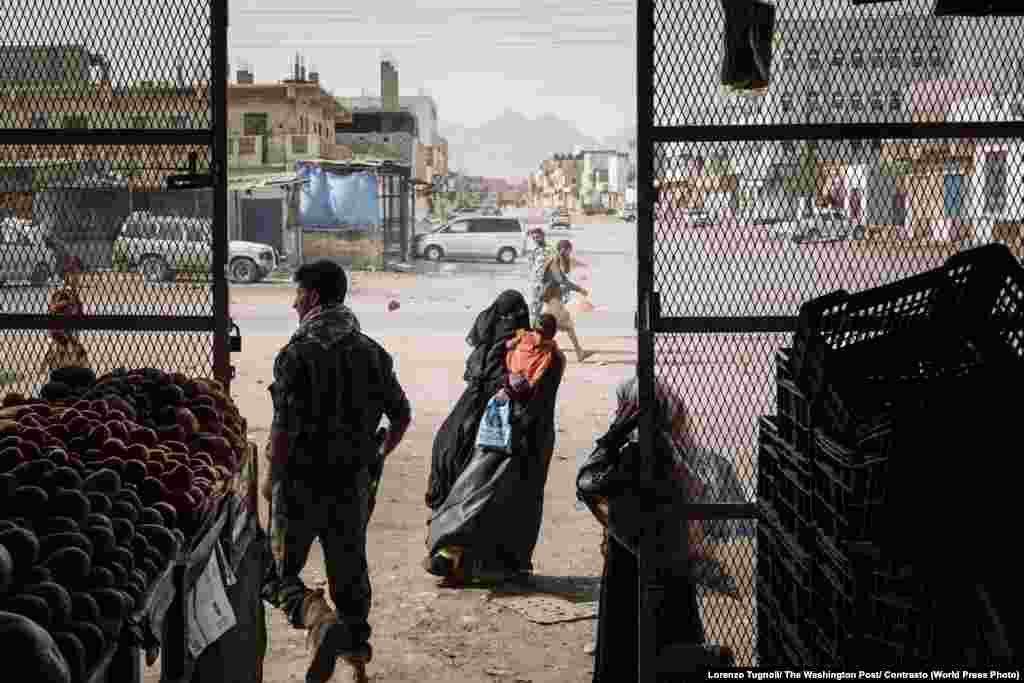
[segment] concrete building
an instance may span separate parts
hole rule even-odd
[[[912,112],[908,97],[915,84],[951,77],[956,60],[953,24],[929,15],[907,15],[878,17],[855,16],[807,20],[782,20],[776,27],[778,41],[773,62],[772,84],[760,105],[755,121],[761,124],[814,123],[876,123],[911,120]],[[883,163],[882,145],[851,141],[825,141],[816,145],[817,155],[829,169],[830,178],[820,190],[816,202],[839,204],[856,220],[869,224],[892,225],[905,220],[906,199],[899,183],[892,182]],[[750,200],[746,210],[755,215],[789,215],[799,210],[800,199],[785,194],[780,180],[797,166],[800,145],[793,142],[774,143],[744,143],[732,146],[730,158],[739,176],[741,192]]]
[[[175,82],[142,81],[122,84],[112,83],[109,59],[76,45],[7,45],[0,47],[0,80],[5,94],[0,112],[0,128],[73,129],[79,130],[204,128],[210,125],[208,83],[187,80],[179,73]],[[99,162],[112,173],[127,179],[130,189],[137,190],[164,187],[167,175],[188,164],[189,153],[197,153],[201,167],[209,156],[206,147],[183,146],[163,151],[159,163],[138,161],[138,148],[124,145],[68,146],[61,149],[59,158],[54,158],[54,148],[20,145],[0,148],[0,163],[10,167],[29,164],[39,173],[43,167]],[[24,197],[19,202],[18,214],[31,218],[31,201]]]
[[[582,171],[582,160],[569,155],[553,159],[548,159],[542,162],[539,169],[528,178],[528,202],[531,207],[546,209],[565,209],[575,213],[581,209],[579,188]]]
[[[599,209],[620,209],[624,206],[629,170],[629,154],[614,150],[580,150],[577,156],[581,159],[582,167],[579,190],[581,203],[584,208]]]
[[[365,93],[359,97],[338,98],[341,103],[357,117],[365,118],[381,112],[411,117],[415,125],[414,140],[409,140],[397,133],[411,132],[405,124],[396,132],[394,124],[390,131],[350,130],[340,126],[337,133],[356,136],[343,138],[355,145],[356,154],[367,145],[373,145],[378,152],[386,152],[386,146],[391,146],[394,154],[399,154],[403,162],[411,165],[420,187],[416,205],[419,210],[429,210],[431,206],[431,196],[426,186],[437,175],[447,175],[449,171],[448,143],[439,135],[437,107],[435,100],[424,91],[414,96],[400,96],[397,63],[387,57],[381,64],[381,97]]]
[[[103,56],[91,52],[83,45],[0,45],[0,83],[4,83],[8,87],[12,84],[38,84],[42,83],[71,85],[109,80],[109,68]]]
[[[951,72],[951,24],[928,15],[903,15],[883,17],[844,17],[825,20],[783,20],[776,28],[780,44],[775,62],[769,96],[760,113],[776,121],[825,122],[876,122],[896,120],[907,116],[906,93],[914,83],[940,78]]]
[[[351,150],[337,142],[335,132],[337,126],[350,124],[353,116],[321,86],[318,72],[308,73],[297,58],[291,78],[275,83],[257,83],[251,69],[240,69],[236,75],[236,82],[228,86],[229,156],[229,169],[249,171],[274,167],[287,170],[297,161],[304,159],[346,160],[352,157]]]
[[[421,143],[428,146],[438,145],[442,139],[439,134],[438,123],[437,104],[433,98],[421,90],[420,94],[413,96],[399,96],[398,100],[399,104],[398,110],[411,113],[417,120]],[[383,98],[376,96],[365,94],[355,97],[339,98],[343,105],[352,111],[376,111],[384,109]]]
[[[384,112],[395,112],[399,111],[399,89],[397,65],[392,58],[387,58],[381,61],[381,86],[382,108]]]

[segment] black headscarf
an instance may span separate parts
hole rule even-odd
[[[503,380],[505,371],[505,342],[513,337],[516,331],[530,328],[530,317],[529,308],[525,298],[520,292],[513,290],[505,290],[492,305],[479,314],[466,339],[468,344],[474,349],[467,360],[464,378],[468,383],[482,383],[485,391],[495,391]]]
[[[473,326],[466,338],[468,344],[474,348],[484,345],[491,345],[498,337],[509,336],[509,330],[513,333],[518,329],[523,329],[529,327],[529,308],[524,296],[516,290],[505,290],[490,306],[479,313]]]
[[[507,289],[486,309],[479,314],[466,339],[473,350],[467,360],[464,376],[467,388],[435,435],[432,451],[432,461],[425,503],[433,509],[444,501],[452,485],[471,457],[474,449],[476,432],[488,401],[503,384],[507,370],[505,342],[514,336],[516,330],[530,328],[530,315],[526,300],[520,292]]]

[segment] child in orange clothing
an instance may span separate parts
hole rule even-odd
[[[509,375],[507,383],[508,393],[514,398],[526,398],[531,390],[537,383],[550,365],[554,354],[559,352],[559,348],[554,338],[557,331],[557,321],[552,314],[544,314],[539,319],[538,330],[520,330],[506,344],[507,349],[506,364]]]

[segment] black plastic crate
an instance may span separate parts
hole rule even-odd
[[[888,491],[888,477],[893,455],[888,446],[894,442],[893,432],[886,430],[879,433],[859,448],[848,448],[821,431],[816,433],[814,455],[812,463],[814,523],[830,538],[846,541],[872,540],[884,518]],[[914,453],[906,453],[904,457],[914,457]]]
[[[851,666],[856,666],[859,670],[870,669],[887,669],[924,668],[924,665],[932,663],[933,660],[921,659],[912,648],[908,648],[904,643],[890,641],[868,635],[855,635],[846,644],[844,660]]]
[[[774,452],[775,447],[768,443],[761,442],[758,447],[756,492],[758,500],[771,500],[776,490],[776,481],[780,475],[778,457]]]
[[[799,453],[809,453],[813,447],[813,429],[801,426],[794,422],[788,417],[784,415],[778,415],[776,418],[776,424],[781,440],[795,451]]]
[[[814,523],[813,495],[810,477],[784,464],[780,469],[780,475],[775,481],[776,495],[769,499],[778,517],[782,530],[800,542],[806,538],[807,533]],[[784,456],[781,461],[785,463]]]
[[[858,604],[858,583],[854,565],[841,547],[818,531],[815,546],[813,584],[814,602],[807,615],[817,632],[816,644],[830,652],[839,653],[843,642],[850,632],[851,620],[855,617]]]
[[[758,437],[759,443],[763,443],[773,447],[781,459],[782,465],[788,469],[795,469],[802,475],[807,476],[811,474],[810,458],[811,450],[807,449],[801,450],[794,448],[791,442],[783,438],[781,427],[781,416],[761,416],[758,423]]]
[[[777,428],[781,439],[798,452],[803,453],[809,452],[813,436],[814,422],[811,408],[806,398],[799,390],[793,382],[786,380],[777,380],[776,387]]]
[[[773,418],[762,418],[758,459],[758,499],[763,500],[771,506],[781,529],[799,542],[803,540],[813,521],[814,512],[812,471],[809,459],[796,451],[780,439],[774,427],[777,423]]]
[[[841,666],[846,656],[848,639],[837,639],[827,634],[827,629],[823,627],[819,620],[808,619],[805,626],[806,637],[804,641],[813,666],[825,668],[836,668]]]
[[[794,377],[792,371],[791,359],[792,349],[788,347],[776,349],[775,360],[775,374],[776,382],[783,381],[793,382]]]
[[[790,420],[799,425],[808,428],[813,427],[811,409],[805,396],[791,380],[777,380],[776,384],[777,390],[777,414],[787,416]]]
[[[805,303],[800,311],[790,362],[794,381],[834,432],[846,436],[858,436],[889,416],[898,406],[920,399],[936,382],[967,375],[986,365],[1021,365],[1024,354],[1024,271],[1004,245],[993,244],[954,255],[942,267],[881,287],[854,294],[839,291]]]
[[[866,635],[878,641],[899,644],[905,657],[911,657],[918,661],[927,661],[934,658],[936,652],[937,626],[940,620],[936,597],[925,582],[914,575],[912,564],[893,561],[869,544],[849,544],[848,555],[857,579],[856,613]]]
[[[761,503],[761,519],[757,525],[758,581],[763,583],[777,601],[780,614],[792,623],[797,623],[811,606],[812,594],[812,558],[797,540],[781,528],[777,517],[769,505]]]
[[[757,666],[764,668],[803,667],[814,664],[810,651],[799,634],[798,628],[778,611],[778,606],[769,593],[759,591],[757,606]]]

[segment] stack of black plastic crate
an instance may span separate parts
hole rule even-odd
[[[990,245],[953,256],[942,268],[854,295],[839,291],[803,305],[792,349],[779,349],[776,358],[777,414],[759,419],[758,498],[763,513],[758,529],[757,583],[758,653],[761,666],[863,667],[867,665],[914,666],[936,661],[938,654],[936,596],[915,573],[915,562],[887,554],[879,541],[891,516],[890,468],[899,457],[911,457],[913,435],[901,433],[902,415],[919,414],[944,401],[971,399],[962,392],[978,389],[978,373],[1019,372],[1024,352],[1024,278],[1019,264],[1004,246]]]

